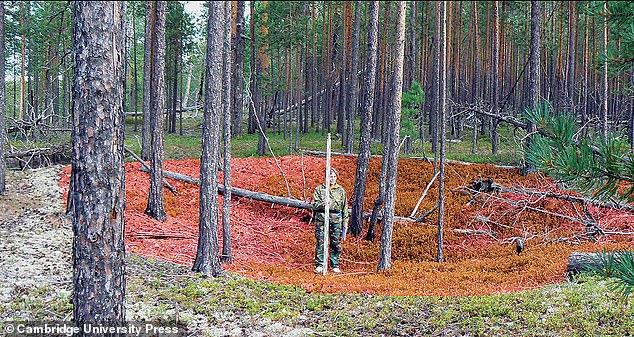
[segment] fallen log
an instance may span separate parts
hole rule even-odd
[[[622,264],[621,258],[626,254],[634,254],[634,251],[618,251],[620,252],[598,253],[576,252],[571,253],[568,262],[566,270],[566,277],[569,278],[583,272],[589,272],[595,269],[601,269],[607,267],[613,268],[616,265]]]
[[[231,192],[232,196],[247,198],[259,201],[269,202],[274,204],[286,206],[303,209],[313,210],[312,204],[301,200],[271,195],[260,192],[256,192],[234,187],[231,187]],[[163,170],[163,174],[165,178],[177,180],[196,185],[200,185],[200,179],[175,172]],[[226,187],[222,184],[218,184],[218,192],[223,195]],[[150,171],[144,167],[138,168],[143,172],[148,172]]]
[[[261,192],[256,192],[244,189],[233,187],[230,188],[232,196],[235,196],[243,198],[248,198],[253,200],[266,202],[278,205],[302,209],[313,210],[315,209],[311,203],[297,199],[290,198],[272,195]],[[191,184],[200,185],[200,179],[183,174],[171,171],[163,170],[163,177],[185,182]],[[395,216],[394,220],[399,221],[420,222],[424,221],[424,217],[414,218],[401,217]],[[222,184],[218,184],[218,192],[224,196],[225,186]],[[363,219],[369,219],[371,214],[367,212],[363,212]],[[142,166],[138,169],[143,172],[149,172],[149,169]],[[382,215],[379,215],[378,219],[382,219]]]

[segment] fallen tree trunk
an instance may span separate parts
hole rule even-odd
[[[271,195],[260,192],[256,192],[234,187],[231,187],[231,194],[234,196],[252,199],[254,200],[267,202],[279,205],[287,206],[296,208],[313,210],[312,204],[301,200]],[[163,174],[165,178],[177,180],[196,185],[200,185],[200,179],[175,172],[163,170]],[[225,191],[225,186],[222,184],[218,184],[218,192],[223,195]],[[149,172],[144,166],[139,169],[144,172]]]
[[[258,201],[261,201],[284,206],[302,209],[313,210],[315,209],[311,203],[297,199],[290,198],[272,195],[260,192],[256,192],[244,189],[233,187],[231,187],[231,194],[238,197],[247,198]],[[200,185],[200,179],[196,178],[172,171],[163,170],[163,177],[176,180],[196,185]],[[401,221],[420,222],[424,221],[425,217],[413,218],[399,217],[395,216],[393,220]],[[225,187],[223,184],[218,184],[218,192],[224,195]],[[371,214],[367,212],[363,212],[363,219],[369,219]],[[138,169],[143,172],[149,172],[149,170],[143,166]],[[382,215],[379,215],[378,219],[382,219]]]
[[[606,265],[611,268],[622,263],[620,258],[625,254],[634,254],[632,251],[618,251],[620,252],[602,253],[572,252],[569,258],[566,270],[566,277],[570,277],[582,272],[587,272],[596,269],[601,269],[606,267]]]

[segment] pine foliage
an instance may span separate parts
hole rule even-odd
[[[594,259],[593,263],[587,265],[590,272],[594,273],[603,278],[610,279],[611,281],[610,286],[612,290],[620,294],[624,298],[629,297],[634,291],[634,252],[630,251],[626,251],[610,252],[604,251],[599,253],[596,259]]]
[[[581,137],[580,129],[574,117],[567,114],[555,114],[549,104],[544,104],[535,110],[526,110],[527,118],[535,124],[541,134],[535,136],[527,150],[526,160],[537,168],[544,171],[559,182],[597,199],[606,199],[614,197],[630,202],[634,202],[634,163],[627,143],[618,137],[608,137],[607,142],[599,138],[594,139]]]

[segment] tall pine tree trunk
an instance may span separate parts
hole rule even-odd
[[[493,33],[492,40],[492,47],[491,78],[491,99],[492,113],[497,115],[500,114],[499,107],[499,61],[500,53],[499,49],[500,45],[500,31],[499,8],[499,1],[493,1],[493,12],[494,26],[492,32]],[[498,125],[500,121],[496,118],[491,118],[491,131],[492,154],[498,154],[499,138]]]
[[[145,4],[145,26],[144,49],[143,89],[142,112],[143,117],[142,126],[141,158],[144,160],[150,159],[151,150],[151,128],[150,105],[150,96],[152,64],[152,28],[154,24],[155,1],[147,1]]]
[[[69,192],[73,199],[73,270],[74,292],[72,297],[74,320],[78,328],[87,323],[125,326],[124,300],[125,296],[125,249],[124,244],[125,178],[123,146],[125,117],[123,108],[124,82],[123,66],[124,54],[124,2],[114,1],[76,1],[74,5],[74,19],[73,57],[75,70],[73,84],[73,118],[74,122],[72,166],[71,178],[74,188]]]
[[[390,129],[390,133],[387,156],[387,161],[383,160],[387,167],[387,173],[386,190],[382,233],[379,260],[377,270],[391,269],[392,234],[393,228],[394,211],[396,199],[396,183],[398,163],[401,104],[403,81],[404,48],[405,40],[405,27],[406,5],[406,1],[399,1],[397,14],[396,47],[394,74],[392,85],[393,92],[389,108],[389,114],[391,122]]]
[[[21,59],[20,82],[20,97],[18,119],[25,119],[24,112],[26,100],[26,59],[26,29],[21,29]],[[28,2],[20,2],[20,17],[21,27],[26,27],[25,18],[25,13],[29,8],[30,6]]]
[[[151,166],[148,202],[145,213],[154,218],[160,221],[164,221],[167,217],[164,206],[163,173],[162,167],[164,151],[164,121],[163,117],[164,105],[165,73],[165,37],[166,11],[167,3],[164,1],[156,1],[153,14],[152,41],[151,74],[150,79],[150,116],[151,124],[150,128],[151,136]]]
[[[219,232],[218,219],[218,177],[217,170],[219,158],[219,131],[220,117],[222,113],[222,97],[223,43],[224,25],[226,21],[223,2],[209,2],[207,46],[207,56],[205,92],[205,103],[203,120],[202,143],[202,152],[200,164],[200,201],[199,224],[199,236],[195,261],[192,270],[214,278],[223,274],[219,258],[218,236]]]
[[[413,82],[417,80],[418,56],[418,50],[417,46],[418,42],[418,30],[417,26],[418,14],[418,1],[409,1],[410,13],[409,21],[408,48],[406,58],[407,62],[406,67],[406,77],[404,87],[404,91],[408,91],[411,87]]]
[[[540,92],[541,83],[540,76],[540,59],[541,37],[541,25],[540,21],[541,15],[541,5],[540,1],[533,0],[531,3],[531,28],[530,49],[528,94],[529,94],[528,101],[529,110],[530,109],[534,111],[539,108]],[[532,135],[536,130],[536,126],[529,120],[527,120],[527,131],[529,135],[526,140],[526,149],[530,146],[533,137]],[[523,173],[526,174],[531,173],[534,169],[533,165],[529,164],[527,160],[525,160]]]
[[[439,47],[440,43],[440,24],[439,20],[436,20],[436,25],[434,35],[434,55],[432,69],[432,85],[431,106],[429,120],[429,129],[431,145],[432,145],[431,150],[436,158],[438,151],[438,132],[439,90],[438,86],[440,74],[439,71],[440,49]],[[436,12],[440,13],[440,2],[436,2]]]
[[[582,98],[581,131],[581,135],[586,137],[587,133],[586,122],[588,118],[589,108],[589,98],[588,100],[589,92],[589,70],[591,61],[589,57],[589,24],[588,15],[586,11],[584,23],[585,28],[584,31],[583,63],[583,91]]]
[[[250,104],[248,104],[249,108],[248,130],[248,134],[254,134],[257,130],[257,110],[256,105],[257,97],[257,81],[256,79],[257,75],[256,62],[254,62],[256,55],[256,39],[255,28],[256,30],[255,20],[250,20],[251,23],[250,28],[251,35],[250,44],[251,53],[250,64],[250,76],[249,91],[250,99],[249,97]],[[255,7],[255,1],[250,1],[250,17],[254,19]]]
[[[437,235],[438,239],[437,246],[437,262],[443,262],[444,257],[443,250],[444,211],[444,196],[445,174],[445,162],[446,158],[445,149],[446,120],[447,112],[447,56],[447,1],[441,1],[441,10],[438,14],[441,22],[440,26],[441,30],[440,47],[439,71],[440,75],[439,80],[439,142],[439,189],[438,214],[437,227],[438,231]]]
[[[358,96],[357,91],[358,75],[357,77],[359,58],[358,54],[359,44],[359,35],[361,16],[361,11],[362,1],[356,1],[353,27],[352,32],[352,54],[350,74],[350,78],[348,84],[348,94],[346,114],[346,140],[345,153],[352,153],[354,140],[354,123],[357,112],[358,105],[357,100]]]
[[[256,64],[256,90],[255,99],[257,103],[255,111],[257,119],[258,141],[257,152],[259,156],[264,155],[266,151],[267,141],[266,135],[267,123],[266,105],[262,95],[265,91],[263,77],[267,77],[270,67],[270,58],[268,54],[268,45],[266,44],[268,32],[268,22],[267,1],[262,1],[262,5],[263,11],[260,23],[259,31],[262,41],[259,47]]]
[[[225,8],[225,41],[223,55],[223,85],[225,89],[223,92],[223,113],[224,117],[223,130],[223,182],[225,187],[225,191],[223,195],[222,220],[223,233],[221,262],[230,264],[232,260],[231,228],[230,224],[231,182],[231,139],[232,113],[231,109],[232,105],[231,84],[232,59],[231,52],[231,21],[228,19],[231,18],[231,2],[224,2]]]
[[[243,74],[245,42],[244,35],[245,31],[244,22],[245,1],[241,0],[236,2],[237,4],[235,20],[235,35],[233,38],[233,43],[234,47],[233,54],[234,64],[232,82],[232,136],[240,136],[242,132],[243,100],[244,72]]]
[[[478,21],[478,1],[472,1],[473,11],[474,54],[474,60],[475,64],[474,69],[472,93],[472,104],[476,106],[480,105],[481,99],[481,83],[480,79],[481,73],[481,64],[480,45]],[[477,149],[478,123],[477,115],[474,111],[472,141],[471,153],[476,155]]]
[[[570,107],[572,115],[576,117],[575,90],[574,92],[575,86],[574,87],[576,76],[575,77],[576,65],[576,46],[577,24],[576,5],[576,1],[569,1],[569,13],[568,22],[569,26],[568,31],[569,36],[568,39],[568,54],[567,67],[566,90],[567,103]]]
[[[359,150],[353,196],[352,208],[352,212],[350,220],[350,233],[353,235],[358,235],[362,232],[363,222],[363,205],[366,186],[368,166],[370,157],[371,127],[373,106],[375,93],[375,84],[376,62],[378,50],[377,46],[378,40],[378,13],[379,1],[373,1],[369,3],[368,15],[369,17],[367,50],[366,55],[367,59],[366,63],[365,80],[361,121],[361,130]]]
[[[132,94],[133,106],[131,110],[134,112],[134,132],[136,133],[138,130],[138,114],[136,113],[138,108],[138,77],[137,56],[136,58],[137,52],[137,46],[136,23],[136,14],[132,18],[133,42],[133,85]]]

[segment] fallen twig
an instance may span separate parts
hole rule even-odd
[[[133,151],[127,147],[124,146],[124,150],[131,154],[133,157],[135,159],[142,164],[142,165],[148,172],[151,171],[150,167]],[[163,183],[174,195],[178,195],[178,191],[164,178],[163,179]]]

